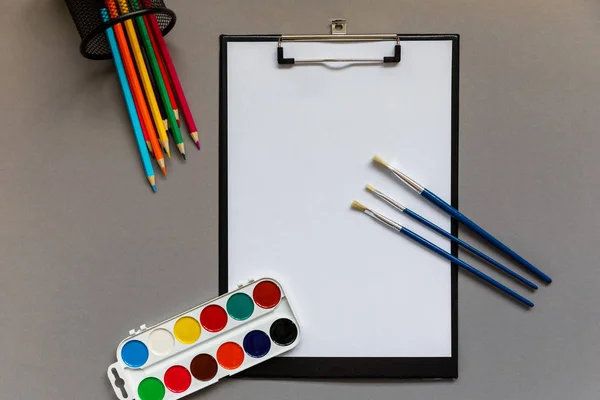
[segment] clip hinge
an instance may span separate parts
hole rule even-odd
[[[331,34],[334,35],[345,35],[347,32],[347,21],[344,19],[335,19],[331,20]]]

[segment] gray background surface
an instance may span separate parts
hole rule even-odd
[[[460,113],[460,209],[508,243],[552,276],[555,282],[531,296],[538,306],[527,312],[461,273],[459,285],[459,380],[451,382],[333,382],[232,380],[212,387],[191,398],[228,399],[330,399],[334,400],[393,399],[599,399],[600,393],[600,270],[598,260],[600,179],[598,166],[600,154],[600,4],[597,0],[420,1],[268,0],[168,1],[180,18],[168,41],[201,132],[202,152],[190,150],[186,166],[175,157],[169,163],[168,180],[158,179],[159,194],[151,195],[142,174],[112,63],[86,60],[78,54],[79,39],[62,0],[0,0],[0,115],[2,123],[0,157],[0,392],[5,399],[113,399],[104,371],[114,359],[114,349],[130,328],[161,320],[217,294],[218,35],[222,33],[326,33],[329,18],[348,18],[350,32],[455,33],[461,34]],[[476,240],[461,229],[462,238]]]

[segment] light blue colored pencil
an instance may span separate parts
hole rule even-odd
[[[534,303],[497,281],[461,260],[422,237],[406,228],[394,221],[368,208],[357,201],[353,201],[352,208],[366,214],[395,231],[404,235],[439,255],[449,260],[468,272],[474,275],[496,288],[507,294],[516,300],[529,307],[534,307]]]
[[[150,157],[145,141],[139,118],[137,114],[135,105],[126,75],[120,53],[120,50],[125,51],[129,49],[119,49],[117,43],[114,33],[113,28],[109,27],[106,31],[107,38],[113,55],[114,62],[121,87],[126,104],[129,116],[133,129],[135,138],[142,161],[143,167],[148,180],[151,185],[153,191],[156,192],[156,185],[155,176]],[[104,22],[108,22],[110,20],[108,12],[106,8],[101,8],[101,15]]]

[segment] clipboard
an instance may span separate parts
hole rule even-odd
[[[449,34],[385,34],[347,35],[345,20],[331,20],[331,35],[222,35],[220,39],[219,209],[219,293],[224,293],[251,278],[266,274],[282,281],[296,307],[303,339],[288,356],[275,358],[246,371],[242,376],[277,378],[371,378],[426,379],[457,378],[458,370],[457,268],[350,210],[354,198],[386,214],[457,256],[457,247],[406,220],[365,192],[364,184],[371,183],[456,236],[459,230],[455,221],[438,212],[369,162],[375,152],[458,207],[458,109],[459,35]],[[421,162],[423,156],[436,162]]]

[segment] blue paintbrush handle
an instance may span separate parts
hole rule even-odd
[[[532,302],[497,281],[474,268],[468,264],[449,253],[415,233],[403,227],[399,232],[441,256],[457,264],[462,268],[483,280],[498,289],[504,292],[520,302],[530,307],[535,306]]]
[[[465,249],[491,264],[522,283],[533,289],[538,289],[537,285],[518,274],[469,244],[453,235],[435,224],[409,209],[405,209],[404,213],[413,219],[419,222],[445,237],[456,243]]]
[[[516,253],[486,231],[450,205],[427,189],[424,189],[421,193],[421,195],[469,228],[480,236],[488,241],[493,245],[508,255],[523,266],[535,274],[547,283],[551,283],[552,279]]]

